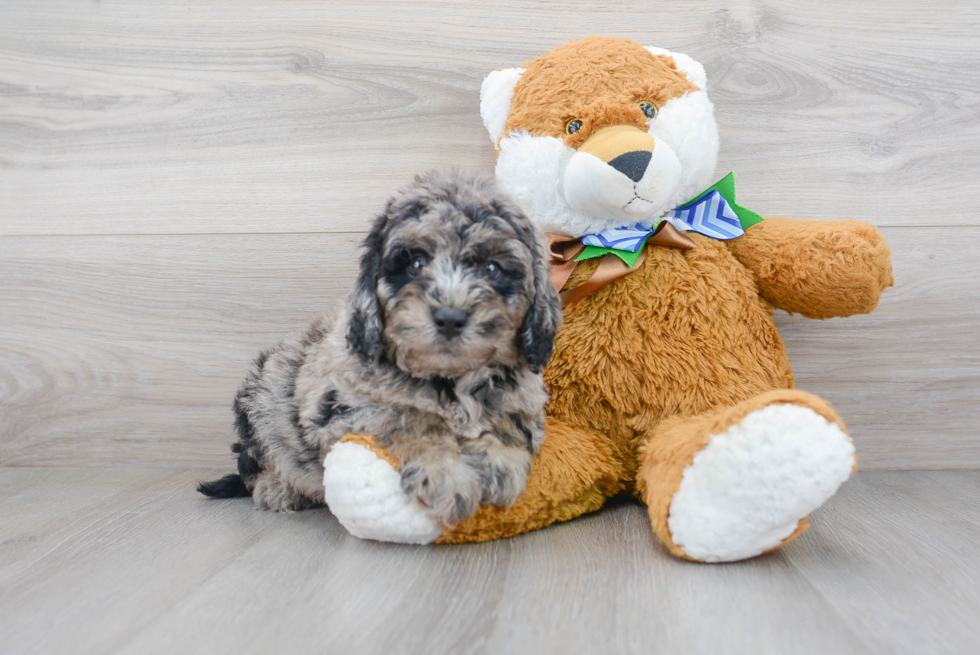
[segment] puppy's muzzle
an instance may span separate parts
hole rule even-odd
[[[598,158],[634,182],[640,182],[649,165],[657,142],[652,136],[636,127],[621,125],[603,128],[590,137],[579,147],[578,151],[590,154]]]
[[[433,321],[439,334],[448,339],[452,339],[459,335],[466,325],[469,319],[469,314],[466,310],[452,307],[448,308],[441,307],[432,310]]]

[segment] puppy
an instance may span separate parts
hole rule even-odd
[[[562,314],[539,240],[529,220],[491,179],[456,172],[427,174],[389,201],[365,240],[356,287],[342,310],[316,319],[307,329],[259,356],[234,399],[239,474],[199,485],[199,492],[212,497],[252,496],[257,507],[281,511],[299,510],[324,504],[322,460],[331,446],[348,432],[370,434],[401,463],[403,490],[420,501],[448,526],[469,517],[481,503],[510,506],[523,491],[533,456],[543,441],[544,404],[548,400],[540,371],[550,357]]]

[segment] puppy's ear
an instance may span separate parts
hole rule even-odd
[[[531,301],[517,337],[517,344],[531,373],[540,373],[551,358],[551,353],[555,348],[555,335],[561,326],[561,300],[555,287],[551,282],[551,273],[544,255],[545,250],[530,220],[512,201],[499,199],[491,200],[491,205],[496,213],[513,227],[518,237],[531,252],[533,285]]]
[[[533,282],[531,303],[525,315],[517,338],[519,349],[531,371],[538,374],[548,362],[553,351],[555,336],[562,323],[562,312],[560,298],[551,280],[549,266],[544,254],[545,250],[530,220],[510,198],[496,197],[489,202],[495,213],[510,224],[532,255],[532,274]],[[489,185],[496,189],[496,184],[488,180]]]
[[[562,310],[559,296],[551,280],[548,264],[542,254],[543,250],[536,237],[532,235],[534,251],[534,292],[531,304],[524,318],[519,336],[519,346],[531,372],[538,373],[545,367],[553,352],[555,336],[562,323]]]
[[[365,361],[378,361],[386,348],[382,310],[376,293],[381,273],[384,234],[388,221],[387,212],[377,218],[363,245],[364,251],[361,258],[360,273],[349,301],[349,313],[350,317],[347,335],[348,347],[355,352]]]

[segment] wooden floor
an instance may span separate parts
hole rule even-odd
[[[735,171],[741,203],[763,214],[818,219],[860,218],[879,227],[893,248],[896,282],[873,315],[821,321],[777,315],[799,386],[829,399],[850,427],[865,469],[980,467],[980,265],[980,221],[975,192],[980,166],[980,3],[955,0],[703,0],[585,1],[495,0],[492,4],[435,0],[207,0],[2,0],[0,15],[0,466],[220,466],[228,462],[229,403],[251,357],[344,296],[354,279],[357,243],[389,194],[421,170],[452,165],[492,172],[494,153],[479,116],[479,83],[492,69],[519,65],[556,46],[592,33],[625,37],[692,55],[704,64],[722,135],[717,177]]]
[[[648,653],[907,654],[977,653],[980,625],[980,472],[861,472],[814,517],[812,530],[783,550],[744,563],[700,566],[675,559],[653,542],[644,508],[629,501],[617,502],[597,514],[517,538],[482,545],[411,547],[360,541],[348,535],[325,509],[284,515],[253,511],[248,500],[210,501],[193,492],[194,481],[220,471],[173,469],[59,469],[7,468],[0,473],[0,651],[6,653],[513,653]]]
[[[980,469],[980,212],[980,3],[955,0],[704,0],[446,2],[374,0],[1,0],[0,5],[0,653],[339,653],[980,653],[980,472],[888,472],[881,469]],[[776,314],[800,387],[831,400],[851,429],[864,470],[817,514],[811,532],[778,553],[736,565],[698,566],[673,559],[653,542],[643,508],[624,501],[590,517],[506,541],[463,547],[415,548],[361,542],[348,536],[325,510],[282,516],[252,511],[246,501],[206,502],[192,491],[194,481],[230,469],[231,397],[252,356],[345,294],[354,279],[356,245],[389,194],[421,170],[452,165],[492,172],[494,153],[479,117],[479,87],[484,75],[590,34],[621,36],[687,53],[705,64],[722,138],[717,176],[736,172],[741,203],[763,214],[819,219],[861,218],[879,227],[893,248],[896,282],[873,315],[820,321]]]

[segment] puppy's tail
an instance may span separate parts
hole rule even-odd
[[[218,480],[207,482],[200,482],[197,488],[197,491],[211,498],[230,498],[251,496],[251,493],[246,486],[242,477],[238,474],[230,474]]]
[[[200,482],[196,490],[206,496],[213,498],[231,498],[252,496],[252,492],[246,482],[250,482],[263,470],[263,466],[256,458],[259,454],[255,446],[255,434],[243,398],[251,394],[251,385],[255,383],[258,373],[253,372],[247,377],[233,403],[233,411],[236,417],[235,426],[240,440],[231,445],[231,452],[238,454],[238,473],[227,475],[220,479],[210,482]],[[260,371],[269,353],[262,352],[254,365],[255,371]]]
[[[232,452],[239,454],[238,461],[239,473],[227,475],[220,479],[210,482],[200,482],[197,488],[198,492],[212,498],[230,498],[251,496],[252,494],[249,488],[246,484],[246,480],[251,480],[260,472],[262,467],[242,443],[234,443],[231,447]]]

